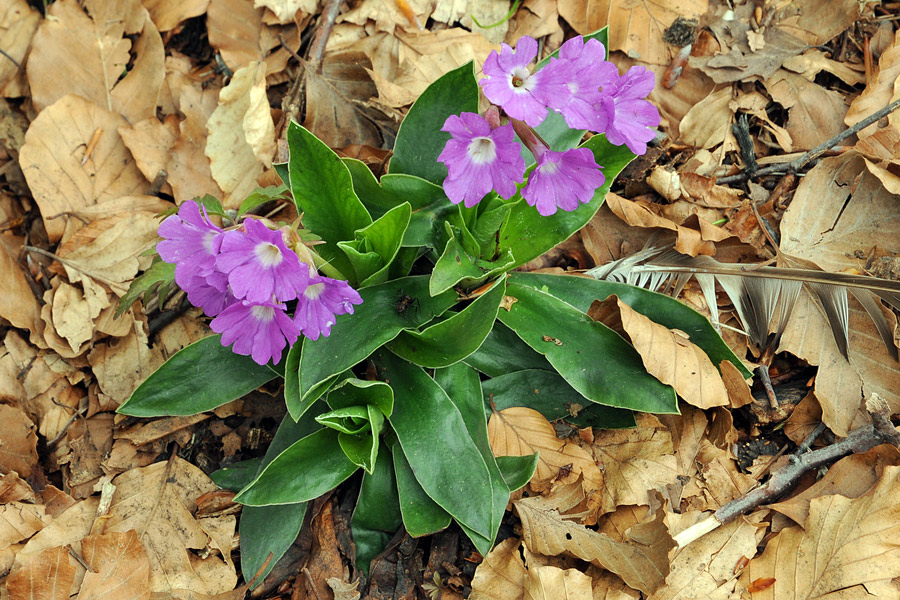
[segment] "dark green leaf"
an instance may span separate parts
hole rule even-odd
[[[146,271],[132,281],[126,294],[120,299],[114,315],[116,319],[126,312],[140,296],[146,292],[151,293],[154,288],[169,287],[174,281],[175,265],[156,259]],[[165,300],[165,295],[160,293],[160,306]]]
[[[551,366],[544,356],[534,351],[511,330],[498,321],[479,349],[473,354],[466,358],[464,362],[490,377],[496,377],[511,372],[527,369],[553,370]]]
[[[359,467],[346,457],[338,441],[338,433],[330,429],[322,429],[296,442],[272,460],[251,483],[235,496],[234,501],[251,506],[290,504],[309,501],[333,489],[353,474]]]
[[[359,290],[363,303],[357,306],[352,317],[338,319],[329,336],[313,341],[308,339],[304,340],[299,370],[300,376],[300,404],[289,407],[295,418],[302,413],[318,398],[323,394],[339,374],[365,359],[375,350],[398,335],[403,330],[417,328],[448,309],[458,300],[455,292],[449,291],[434,297],[428,294],[428,281],[426,276],[402,278]]]
[[[392,457],[388,448],[382,444],[379,450],[374,472],[363,476],[359,496],[351,521],[351,528],[356,548],[356,566],[368,575],[370,561],[381,552],[402,524],[402,518]]]
[[[382,350],[375,358],[380,379],[389,380],[395,394],[395,404],[390,423],[417,480],[428,495],[459,522],[485,537],[491,537],[492,525],[492,491],[490,474],[478,448],[469,434],[462,415],[440,386],[420,368]]]
[[[383,382],[363,380],[355,378],[348,378],[338,384],[329,391],[326,400],[330,408],[334,409],[362,405],[375,405],[385,417],[390,417],[393,410],[393,391],[389,385]]]
[[[507,487],[510,492],[515,491],[523,487],[530,481],[534,474],[537,465],[539,454],[535,454],[524,456],[502,456],[496,457],[497,464],[502,474]]]
[[[210,477],[216,485],[224,489],[235,492],[248,484],[256,475],[262,463],[262,457],[258,457],[242,461],[220,469],[212,473]]]
[[[586,314],[557,298],[532,287],[510,284],[506,294],[515,299],[509,311],[500,310],[499,318],[536,351],[546,355],[548,360],[570,385],[591,401],[604,405],[656,413],[678,413],[676,395],[672,388],[661,383],[644,370],[640,356],[633,347],[605,325],[591,320]]]
[[[346,167],[335,153],[305,128],[293,122],[288,127],[288,141],[290,148],[289,170],[290,186],[299,212],[303,214],[303,225],[328,243],[316,247],[317,252],[345,275],[352,273],[348,260],[337,246],[337,242],[355,239],[355,231],[372,223],[372,219],[354,192],[351,176]]]
[[[389,267],[396,256],[410,221],[411,209],[409,203],[403,203],[387,212],[368,226],[357,231],[355,241],[339,242],[338,246],[344,251],[354,268],[356,279],[362,287],[379,284],[387,280]],[[370,249],[376,260],[372,263],[361,254],[362,249]]]
[[[263,188],[258,188],[243,200],[237,212],[237,216],[239,217],[269,202],[286,199],[288,190],[286,183],[278,186],[270,186]]]
[[[613,293],[636,311],[666,327],[683,331],[688,334],[691,341],[706,352],[713,364],[718,366],[724,359],[733,363],[745,378],[752,375],[726,344],[704,316],[682,303],[668,296],[627,284],[596,280],[591,278],[530,273],[515,273],[511,281],[543,290],[559,298],[583,312],[587,312],[594,300],[603,300]]]
[[[161,416],[191,415],[211,410],[243,396],[276,377],[275,372],[263,365],[256,364],[250,357],[235,354],[228,348],[221,346],[219,335],[213,335],[198,341],[177,352],[147,378],[116,411],[122,414],[144,417]]]
[[[478,87],[474,77],[473,66],[470,62],[445,74],[429,86],[419,97],[409,110],[399,129],[389,167],[390,173],[403,173],[418,176],[440,185],[447,174],[447,168],[437,159],[450,135],[440,130],[448,117],[463,112],[478,112]]]
[[[418,482],[399,444],[395,444],[392,448],[392,454],[402,519],[406,531],[413,537],[419,537],[435,533],[444,529],[451,523],[451,515],[431,499]]]
[[[494,283],[492,287],[458,313],[419,332],[413,331],[403,332],[388,344],[388,348],[396,354],[418,365],[431,368],[445,367],[464,359],[478,349],[491,330],[505,290],[505,278],[501,278]]]

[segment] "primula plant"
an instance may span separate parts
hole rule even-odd
[[[364,570],[401,526],[414,537],[434,533],[456,521],[483,555],[491,549],[511,492],[528,483],[538,456],[493,456],[487,437],[487,417],[510,406],[529,406],[551,419],[568,418],[598,427],[633,427],[633,411],[677,413],[676,392],[647,373],[636,350],[615,332],[586,315],[591,304],[612,294],[658,323],[684,331],[717,364],[726,359],[747,374],[704,317],[669,297],[622,284],[567,276],[512,272],[580,230],[598,210],[613,178],[654,138],[660,115],[647,100],[654,76],[638,66],[621,75],[606,58],[605,31],[567,41],[555,55],[535,65],[537,42],[527,37],[488,56],[479,82],[470,63],[443,76],[423,93],[400,126],[388,172],[379,181],[361,161],[340,158],[301,125],[289,127],[290,160],[277,168],[286,186],[254,193],[235,214],[226,214],[214,199],[185,203],[159,227],[158,260],[132,287],[122,306],[155,286],[177,284],[211,319],[213,335],[180,350],[140,385],[118,411],[135,416],[186,415],[209,410],[240,397],[275,378],[283,377],[287,413],[264,457],[233,465],[213,475],[244,506],[240,523],[242,570],[247,581],[271,568],[297,536],[308,502],[358,474],[358,499],[352,521],[358,567]],[[250,214],[255,207],[288,190],[302,222],[281,225]],[[478,114],[480,91],[490,106]]]

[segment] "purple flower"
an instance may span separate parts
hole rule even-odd
[[[515,51],[505,43],[501,45],[500,54],[493,50],[484,62],[483,71],[487,77],[479,81],[485,95],[491,102],[502,107],[509,117],[524,121],[533,127],[540,125],[547,116],[546,98],[550,97],[567,96],[569,92],[568,84],[572,78],[572,73],[567,64],[554,69],[544,69],[532,74],[527,67],[537,56],[538,45],[534,38],[524,36],[519,40]]]
[[[234,230],[227,232],[222,239],[220,252],[215,263],[219,270],[228,274],[228,282],[235,297],[254,303],[264,303],[272,301],[273,297],[279,301],[288,301],[297,297],[306,286],[309,276],[309,268],[300,262],[296,254],[285,245],[281,231],[272,231],[258,220],[250,219],[244,221],[244,231]]]
[[[586,148],[576,148],[561,152],[545,150],[537,155],[537,165],[530,175],[522,194],[529,205],[535,206],[542,216],[553,215],[559,207],[565,211],[574,211],[582,203],[587,203],[592,200],[596,189],[603,185],[605,179],[590,150]]]
[[[183,283],[197,276],[205,276],[215,271],[217,254],[222,240],[223,230],[211,223],[204,207],[203,214],[195,201],[185,201],[180,206],[177,214],[168,217],[159,225],[158,232],[164,239],[157,244],[157,252],[163,261],[176,264],[176,281],[180,287],[184,287]]]
[[[544,70],[557,68],[561,65],[568,64],[572,74],[568,82],[570,94],[546,97],[546,103],[563,116],[568,126],[574,129],[585,129],[600,133],[605,131],[613,115],[612,106],[600,102],[619,79],[618,71],[614,64],[605,60],[606,52],[602,42],[592,39],[585,42],[580,35],[567,41],[560,47],[558,59],[552,59],[550,64]]]
[[[259,303],[241,301],[233,304],[224,309],[210,324],[211,330],[222,334],[221,341],[223,346],[233,345],[231,350],[237,354],[251,356],[255,363],[263,365],[274,359],[275,364],[279,363],[284,348],[294,343],[298,337],[299,333],[297,326],[286,313],[284,305],[269,302]]]
[[[353,313],[353,304],[362,304],[362,299],[359,294],[344,281],[316,275],[309,280],[309,284],[300,296],[294,316],[294,321],[301,332],[308,338],[315,341],[321,335],[328,336],[337,315]]]
[[[473,207],[493,188],[504,198],[510,198],[516,193],[517,183],[522,181],[525,168],[519,145],[514,141],[514,130],[509,124],[492,129],[486,119],[474,113],[464,112],[459,116],[450,115],[441,130],[452,134],[438,159],[447,166],[449,173],[442,185],[452,203],[464,202],[466,207]]]
[[[660,122],[659,112],[653,104],[646,100],[655,83],[654,74],[644,67],[633,66],[616,82],[610,95],[602,101],[615,115],[605,131],[608,141],[616,145],[625,144],[634,154],[643,155],[647,149],[647,143],[655,137],[656,132],[650,128],[657,127]]]
[[[195,276],[183,283],[178,284],[185,291],[191,304],[201,308],[207,316],[214,317],[225,309],[238,301],[228,289],[226,273],[215,272],[205,277],[201,276]]]

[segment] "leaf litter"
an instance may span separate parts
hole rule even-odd
[[[115,416],[113,411],[154,368],[180,348],[206,335],[206,325],[173,294],[161,307],[147,299],[115,321],[111,313],[135,276],[149,267],[158,214],[189,198],[211,194],[233,209],[255,185],[271,185],[285,119],[298,119],[332,146],[380,167],[407,106],[438,76],[525,34],[544,38],[546,53],[560,46],[568,29],[584,34],[609,24],[611,58],[622,70],[637,64],[654,71],[658,84],[651,97],[663,113],[660,144],[628,169],[594,220],[573,239],[528,266],[545,270],[584,269],[633,255],[648,243],[729,263],[762,263],[898,279],[895,195],[900,189],[900,112],[860,130],[799,178],[753,177],[755,168],[788,162],[897,99],[898,3],[817,2],[525,1],[509,20],[489,29],[509,11],[509,2],[363,2],[340,14],[325,47],[297,62],[301,40],[316,32],[323,4],[309,0],[53,2],[45,15],[23,0],[3,0],[0,87],[9,107],[0,112],[1,161],[8,185],[0,195],[0,274],[5,286],[0,298],[0,586],[3,598],[240,598],[247,589],[235,570],[237,511],[226,493],[217,509],[208,504],[219,491],[207,474],[226,462],[261,454],[281,413],[276,390],[262,390],[201,417],[142,420]],[[744,470],[735,459],[740,444],[767,439],[787,453],[819,427],[829,430],[812,447],[825,447],[871,422],[867,401],[881,397],[892,414],[900,413],[898,364],[883,343],[897,338],[895,312],[876,302],[888,328],[880,333],[857,300],[848,298],[845,359],[817,299],[803,292],[794,303],[781,340],[769,355],[727,327],[745,328],[729,296],[687,283],[679,298],[721,323],[723,335],[749,368],[765,368],[779,397],[795,381],[801,397],[775,410],[755,376],[751,388],[732,364],[714,365],[679,332],[645,321],[616,299],[598,298],[595,318],[613,319],[636,345],[647,368],[677,387],[682,415],[638,416],[635,430],[576,428],[519,407],[493,412],[490,441],[496,454],[541,454],[538,470],[526,490],[510,499],[509,531],[486,557],[478,556],[450,530],[424,541],[398,536],[365,581],[352,568],[347,508],[337,495],[318,500],[281,577],[258,588],[270,597],[293,589],[294,597],[378,598],[427,593],[476,598],[820,598],[836,594],[894,598],[900,593],[897,449],[887,444],[839,459],[823,476],[683,546],[678,536],[764,482],[785,460],[763,455]],[[698,21],[687,62],[673,82],[673,62],[680,50],[663,39],[677,17]],[[799,556],[824,567],[809,570]]]

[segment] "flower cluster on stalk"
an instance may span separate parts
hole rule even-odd
[[[492,105],[484,115],[466,112],[448,117],[441,129],[452,136],[438,158],[449,170],[442,186],[451,202],[473,206],[492,190],[507,199],[513,196],[524,181],[526,168],[515,133],[534,156],[536,164],[521,192],[527,203],[545,217],[559,210],[570,211],[591,200],[596,189],[604,184],[605,178],[591,151],[585,148],[575,148],[562,152],[552,151],[533,129],[545,120],[550,110],[559,113],[570,128],[605,134],[608,141],[616,146],[624,144],[635,154],[644,154],[661,120],[657,109],[646,99],[654,85],[654,75],[643,67],[632,67],[623,75],[607,60],[605,47],[598,40],[575,37],[564,43],[556,57],[540,70],[532,71],[528,66],[537,58],[538,46],[534,38],[523,36],[514,50],[506,44],[489,55],[482,68],[486,77],[478,83]],[[510,119],[502,125],[499,109]]]
[[[293,344],[301,334],[313,340],[328,335],[338,315],[353,313],[353,305],[363,302],[359,294],[344,281],[321,276],[312,265],[302,261],[285,241],[286,232],[280,229],[270,229],[263,221],[251,218],[244,220],[240,226],[224,230],[211,222],[205,211],[195,201],[181,203],[178,213],[167,217],[157,230],[163,239],[157,244],[157,251],[162,260],[175,264],[175,281],[186,293],[189,301],[213,318],[210,327],[222,335],[221,342],[238,354],[251,356],[256,363],[279,362],[285,347]],[[288,303],[295,301],[296,306],[292,317],[288,313]]]

